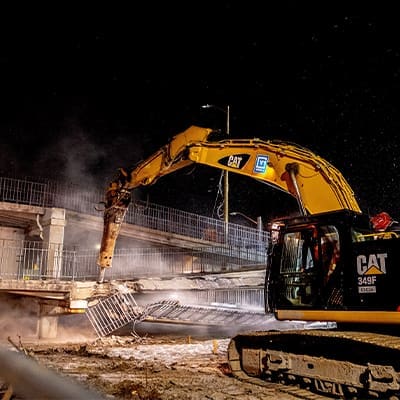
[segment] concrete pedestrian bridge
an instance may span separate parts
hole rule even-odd
[[[135,291],[135,283],[159,279],[165,282],[172,281],[178,277],[182,279],[265,269],[267,238],[266,232],[230,223],[227,230],[223,221],[139,201],[131,205],[121,230],[111,269],[105,273],[106,284],[97,285],[98,269],[96,261],[103,228],[103,214],[95,209],[105,194],[87,190],[75,185],[62,185],[52,182],[40,182],[2,177],[0,181],[0,293],[16,296],[18,304],[27,303],[31,309],[37,310],[39,337],[51,337],[56,334],[57,316],[64,314],[85,312],[90,299],[111,295],[122,282],[131,282],[130,289]],[[21,302],[22,297],[30,300]]]

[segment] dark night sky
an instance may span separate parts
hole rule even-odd
[[[400,97],[400,26],[394,3],[380,2],[368,8],[365,2],[282,1],[272,7],[268,2],[194,1],[190,2],[148,2],[144,5],[94,7],[85,11],[69,3],[64,9],[26,10],[22,13],[2,14],[0,58],[0,125],[2,154],[0,165],[2,175],[37,176],[80,182],[85,181],[105,186],[119,166],[133,165],[156,150],[173,136],[193,124],[218,128],[225,128],[225,115],[215,110],[201,110],[200,105],[207,103],[231,107],[231,134],[235,137],[254,137],[292,141],[309,148],[335,165],[351,184],[364,211],[373,213],[385,210],[400,219],[399,159]],[[154,186],[143,191],[140,195],[149,195],[150,202],[199,210],[209,215],[215,198],[219,171],[210,171],[198,166],[190,175],[186,170],[164,178]],[[231,188],[232,207],[252,216],[280,214],[275,204],[284,202],[282,195],[232,177]]]

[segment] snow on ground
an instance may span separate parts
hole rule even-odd
[[[217,340],[206,340],[201,342],[181,344],[159,344],[156,346],[143,345],[139,344],[128,347],[105,347],[100,350],[103,355],[112,358],[119,357],[125,360],[129,360],[133,359],[137,362],[158,361],[167,367],[172,365],[182,359],[183,353],[187,359],[192,357],[196,359],[203,357],[210,357],[210,355],[221,355],[226,354],[229,341],[229,339],[221,339]]]

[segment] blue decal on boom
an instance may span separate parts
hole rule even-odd
[[[267,169],[269,158],[269,156],[267,155],[258,155],[254,166],[253,172],[258,173],[265,173]]]

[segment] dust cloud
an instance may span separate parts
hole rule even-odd
[[[0,294],[0,341],[5,343],[9,338],[15,343],[26,341],[36,341],[38,337],[38,314],[39,306],[29,298],[4,294]],[[85,314],[74,314],[72,315],[62,315],[58,316],[58,322],[57,335],[55,339],[58,342],[84,342],[94,340],[98,337]]]
[[[59,317],[59,323],[57,333],[57,342],[65,342],[69,343],[80,342],[88,342],[97,339],[97,336],[86,315],[84,314],[80,314],[76,315],[65,315]]]
[[[37,311],[30,306],[28,307],[26,301],[11,295],[4,294],[0,294],[0,341],[7,340],[9,336],[10,338],[23,337],[35,337],[37,330]]]

